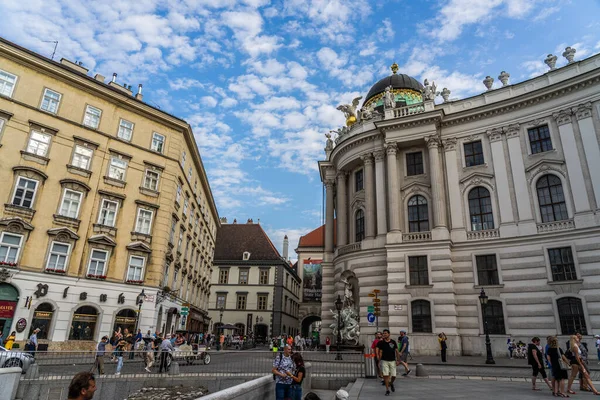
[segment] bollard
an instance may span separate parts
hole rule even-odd
[[[368,378],[372,378],[376,377],[377,373],[377,371],[375,365],[375,361],[374,354],[364,354],[365,368],[365,377]]]
[[[416,371],[416,376],[421,377],[427,377],[429,376],[428,373],[422,364],[417,364]]]
[[[170,375],[179,375],[180,373],[179,366],[178,362],[172,362],[168,373]]]

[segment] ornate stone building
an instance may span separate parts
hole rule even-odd
[[[504,71],[499,78],[503,85],[492,90],[493,78],[487,77],[483,82],[488,91],[466,99],[450,101],[448,88],[439,92],[445,101],[435,105],[436,85],[422,85],[409,76],[398,74],[394,64],[393,74],[376,83],[366,97],[360,113],[348,105],[340,107],[348,118],[348,126],[339,130],[336,140],[328,139],[325,160],[318,163],[326,192],[326,225],[322,307],[323,327],[321,337],[330,333],[331,313],[336,296],[344,293],[342,279],[357,278],[362,341],[368,344],[375,330],[367,321],[368,292],[381,289],[382,313],[378,324],[397,334],[400,329],[408,330],[413,353],[435,354],[438,347],[436,335],[443,330],[449,337],[449,352],[456,354],[481,354],[484,350],[484,314],[496,353],[504,353],[507,335],[528,341],[532,335],[566,335],[578,331],[585,334],[600,333],[600,117],[600,55],[573,62],[574,48],[564,51],[569,64],[555,69],[556,57],[545,59],[550,71],[540,76],[512,85]],[[483,311],[478,296],[483,288],[489,299]],[[334,242],[334,216],[338,238]]]
[[[217,212],[191,127],[184,121],[142,102],[141,84],[136,95],[129,86],[116,84],[116,73],[108,84],[99,73],[92,78],[81,64],[63,60],[56,62],[0,38],[0,175],[2,202],[0,222],[0,329],[6,338],[9,331],[17,330],[17,340],[23,340],[33,328],[41,328],[40,338],[54,346],[89,347],[102,336],[118,328],[170,331],[181,329],[200,331],[208,324],[207,312],[215,237],[219,222]],[[181,319],[183,304],[190,306],[188,316]]]

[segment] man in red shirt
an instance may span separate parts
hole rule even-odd
[[[325,345],[326,343],[326,352],[329,353],[331,342],[330,338],[329,337],[328,335],[326,338]]]
[[[371,348],[371,353],[375,355],[374,359],[375,367],[377,374],[378,377],[381,378],[382,385],[384,385],[385,384],[382,376],[380,367],[379,362],[380,361],[377,356],[378,354],[376,348],[379,341],[382,340],[382,332],[378,331],[376,334],[375,338],[372,343]]]

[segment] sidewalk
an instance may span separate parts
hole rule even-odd
[[[412,360],[408,359],[408,363],[412,365],[420,364],[427,365],[452,366],[462,366],[490,368],[500,367],[509,368],[523,368],[528,369],[532,368],[527,364],[527,359],[510,359],[507,357],[494,358],[495,364],[485,364],[486,357],[472,356],[464,356],[448,357],[446,363],[442,363],[440,356],[413,356]],[[596,371],[600,371],[600,366],[596,357],[590,359],[589,364],[590,369]]]

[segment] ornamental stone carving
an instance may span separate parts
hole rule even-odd
[[[342,181],[348,176],[348,172],[344,171],[338,171],[336,175],[336,177],[338,180],[342,180]]]
[[[385,158],[385,151],[383,150],[377,150],[373,152],[373,155],[376,162],[382,162]]]
[[[512,124],[508,126],[503,128],[504,132],[509,139],[514,137],[518,137],[520,134],[520,126],[517,122],[516,124]]]
[[[457,140],[456,138],[447,138],[442,141],[443,146],[446,151],[451,151],[456,150]]]
[[[374,157],[370,154],[365,155],[361,156],[361,160],[362,160],[364,165],[372,165],[374,161],[373,158]]]
[[[440,145],[440,140],[437,135],[433,135],[425,137],[425,141],[429,149],[430,148],[438,148]]]
[[[485,76],[487,77],[482,81],[485,86],[489,92],[490,89],[491,90],[493,85],[494,79],[489,76]]]
[[[510,76],[510,74],[504,71],[502,71],[498,77],[498,78],[501,82],[503,86],[507,86]]]
[[[569,64],[574,62],[574,58],[576,51],[576,49],[571,47],[566,47],[564,53],[563,51],[562,56],[566,58]]]
[[[487,131],[486,132],[487,135],[491,143],[492,142],[501,141],[503,132],[502,128],[494,128]]]
[[[445,88],[444,87],[440,93],[442,97],[444,102],[448,102],[451,92],[449,89]]]
[[[573,107],[572,109],[573,113],[576,115],[577,120],[588,118],[592,116],[592,106],[591,101],[587,103],[578,105],[577,107]]]
[[[553,114],[553,116],[559,126],[567,124],[572,122],[571,114],[570,110],[562,110],[558,112]]]
[[[333,188],[335,181],[334,183],[334,179],[330,179],[328,178],[323,180],[324,184],[325,185],[327,189]]]
[[[548,55],[544,61],[547,66],[548,66],[550,70],[554,70],[557,60],[557,56],[556,56],[552,54],[548,54]]]
[[[387,143],[385,146],[386,151],[388,155],[396,155],[397,153],[397,144],[394,142],[390,142],[392,143]]]
[[[434,99],[436,95],[436,88],[435,82],[431,82],[431,86],[426,78],[424,81],[424,89],[422,90],[423,100],[427,101],[430,100],[434,100]]]

